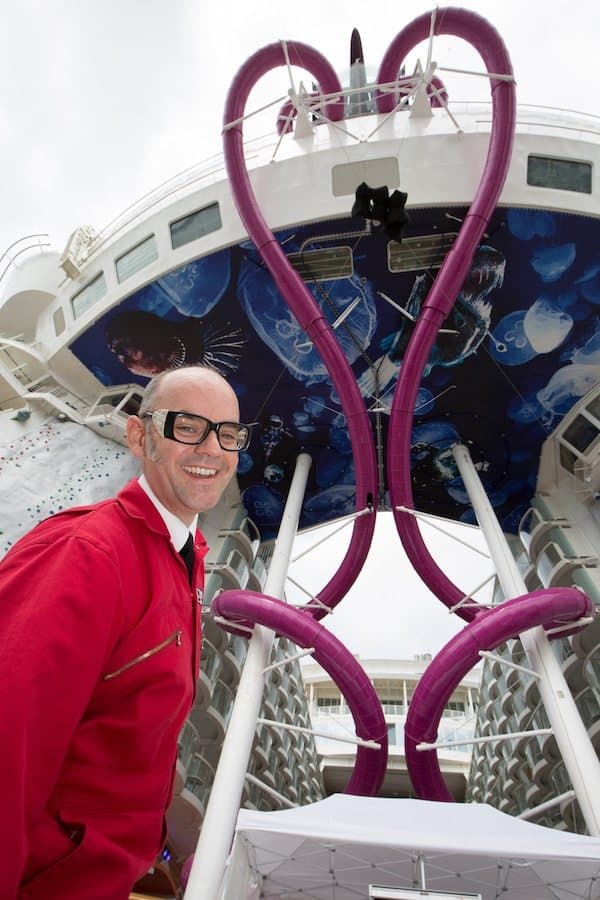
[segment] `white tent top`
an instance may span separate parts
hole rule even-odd
[[[230,864],[222,897],[228,900],[249,900],[253,898],[299,900],[367,900],[369,884],[408,889],[421,888],[420,873],[424,873],[427,890],[480,895],[486,900],[600,900],[600,838],[581,836],[545,828],[506,815],[487,805],[442,803],[407,799],[372,798],[335,795],[312,805],[274,812],[240,811]]]

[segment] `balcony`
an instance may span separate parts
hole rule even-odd
[[[532,676],[526,676],[527,680],[524,686],[523,694],[525,706],[525,711],[531,714],[531,710],[536,708],[541,701],[537,679]]]
[[[598,730],[596,726],[600,725],[600,704],[596,695],[592,688],[588,686],[575,696],[575,702],[584,724],[589,733],[593,727],[595,732]]]
[[[230,718],[234,700],[234,695],[230,688],[221,680],[217,680],[209,705],[205,708],[200,708],[196,705],[191,709],[190,718],[196,728],[203,746],[207,743],[222,742]]]
[[[538,509],[534,507],[530,507],[524,515],[521,520],[518,531],[519,537],[523,546],[532,562],[536,562],[545,538],[549,532],[556,528],[566,528],[570,527],[569,521],[565,518],[551,518],[545,519]]]
[[[528,788],[525,795],[527,807],[531,807],[536,806],[543,802],[547,799],[547,791],[536,783],[532,783]]]
[[[237,550],[231,550],[222,561],[214,563],[206,563],[205,570],[207,575],[218,575],[221,579],[221,585],[224,590],[235,589],[245,589],[248,581],[250,569],[249,565],[244,556]]]
[[[229,642],[225,650],[224,657],[235,670],[237,674],[237,680],[239,680],[247,654],[248,644],[247,640],[237,635],[229,635]]]
[[[599,562],[596,557],[571,554],[560,545],[557,535],[555,539],[545,544],[539,555],[537,562],[538,575],[544,587],[571,586],[573,573],[577,570],[583,568],[595,568]]]
[[[188,720],[185,723],[179,735],[177,743],[178,754],[178,758],[182,765],[185,772],[193,755],[199,752],[201,744],[199,736],[197,731],[193,724]]]
[[[520,757],[513,753],[507,762],[506,774],[508,779],[517,779],[519,770],[524,761]]]
[[[204,814],[214,779],[215,775],[215,770],[201,755],[195,754],[189,764],[185,784],[185,788],[193,794],[200,803],[202,810],[202,814]]]
[[[543,757],[538,760],[532,768],[532,781],[548,792],[551,787],[551,769],[550,765],[546,759]]]
[[[267,578],[267,571],[264,562],[260,557],[256,557],[250,569],[248,578],[247,589],[258,592],[262,592]]]
[[[204,636],[202,645],[201,662],[195,705],[204,707],[208,705],[215,689],[222,669],[222,661],[220,655],[210,641]]]
[[[538,737],[544,757],[549,764],[554,764],[561,759],[561,756],[556,739],[553,733],[546,735],[541,735]]]
[[[572,693],[576,693],[584,688],[586,683],[584,674],[582,661],[575,653],[571,653],[564,661],[562,665],[562,671]]]
[[[256,526],[252,520],[245,515],[236,528],[235,523],[232,528],[221,529],[219,533],[219,537],[228,538],[232,540],[236,545],[245,558],[250,567],[253,565],[261,542],[259,532]]]

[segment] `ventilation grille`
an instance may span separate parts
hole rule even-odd
[[[350,278],[353,274],[353,260],[351,247],[346,246],[307,251],[300,253],[290,253],[287,258],[292,266],[305,281],[317,281],[332,280],[340,278]]]
[[[403,239],[401,244],[391,240],[388,244],[388,266],[390,271],[394,273],[425,269],[439,268],[453,244],[458,233],[443,233],[445,234],[427,235]]]

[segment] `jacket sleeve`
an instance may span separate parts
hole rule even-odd
[[[82,537],[69,537],[53,541],[25,538],[10,551],[0,565],[0,795],[3,804],[0,819],[0,896],[16,896],[28,855],[28,836],[44,810],[61,769],[73,733],[84,713],[107,658],[118,637],[122,604],[120,576],[116,562],[99,547]]]

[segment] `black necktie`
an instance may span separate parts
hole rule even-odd
[[[194,564],[194,546],[191,532],[189,532],[185,543],[179,552],[185,563],[188,573],[189,582],[192,583],[193,570]]]

